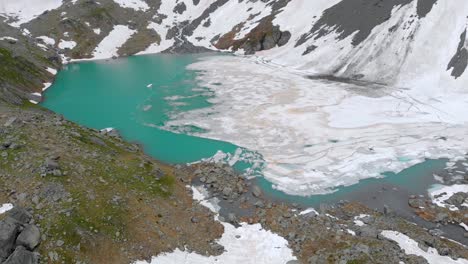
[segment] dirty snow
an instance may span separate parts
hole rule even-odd
[[[454,260],[448,256],[441,256],[435,248],[429,248],[427,252],[423,251],[418,245],[418,243],[409,237],[401,233],[396,231],[384,230],[381,234],[388,239],[392,240],[398,243],[399,247],[404,250],[406,254],[411,255],[415,255],[420,256],[426,259],[429,264],[442,264],[440,263],[449,264],[468,264],[468,260],[461,258],[457,260]]]

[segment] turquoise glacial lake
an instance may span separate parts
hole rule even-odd
[[[196,76],[203,73],[185,69],[189,65],[205,55],[147,55],[104,61],[92,61],[68,64],[58,73],[55,83],[46,91],[43,106],[55,112],[63,115],[68,119],[88,127],[99,129],[111,127],[117,129],[126,140],[141,143],[148,154],[161,161],[172,164],[188,163],[211,157],[220,150],[233,155],[238,147],[230,143],[166,131],[161,128],[173,113],[178,113],[192,109],[210,107],[208,100],[212,94],[207,88],[202,87],[197,83]],[[400,186],[409,192],[422,193],[432,182],[427,176],[444,169],[446,160],[428,160],[397,174],[387,173],[383,179],[369,179],[352,186],[340,188],[333,194],[304,197],[290,196],[274,189],[271,183],[259,176],[256,181],[267,194],[277,199],[308,205],[315,205],[319,203],[344,199],[352,193],[364,193],[375,184],[385,181],[393,186]],[[251,164],[244,162],[238,162],[235,167],[240,170],[248,168]],[[196,126],[181,129],[187,131],[197,130]]]

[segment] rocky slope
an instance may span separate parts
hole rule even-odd
[[[49,112],[31,105],[15,107],[0,102],[0,168],[0,202],[8,202],[20,207],[28,208],[32,220],[25,220],[25,224],[33,224],[40,229],[41,235],[38,250],[44,262],[55,263],[128,263],[135,260],[148,258],[160,252],[166,252],[178,248],[186,248],[204,254],[218,254],[219,248],[214,240],[222,234],[223,227],[214,220],[211,212],[191,199],[191,190],[175,177],[172,168],[153,160],[142,153],[138,146],[123,142],[118,136],[105,134],[81,127]],[[7,217],[0,224],[0,243],[7,243],[11,238],[5,238],[9,221]],[[1,255],[2,261],[13,251],[14,247],[5,248],[6,255]]]

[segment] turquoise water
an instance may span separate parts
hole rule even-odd
[[[208,97],[212,96],[209,90],[200,86],[195,79],[199,72],[187,70],[186,67],[204,55],[150,55],[148,56],[137,56],[109,61],[85,62],[67,65],[58,75],[53,85],[46,91],[43,106],[63,115],[68,119],[92,128],[99,129],[110,127],[116,128],[126,140],[141,143],[147,153],[157,159],[167,163],[188,163],[211,157],[220,150],[233,156],[238,147],[229,143],[170,132],[160,129],[173,113],[178,113],[191,109],[209,107]],[[267,194],[279,199],[306,204],[313,204],[345,198],[350,193],[364,191],[377,182],[384,181],[403,186],[414,186],[414,190],[423,188],[422,179],[445,166],[445,160],[429,160],[398,174],[387,173],[385,179],[369,179],[352,186],[340,188],[333,194],[308,197],[299,197],[287,195],[274,189],[271,183],[261,177],[257,178],[258,183]],[[240,170],[247,169],[252,165],[247,162],[238,162],[235,167]],[[179,127],[180,131],[201,130],[195,127]],[[244,149],[242,153],[257,154]],[[407,158],[402,157],[400,162],[408,162]]]
[[[146,152],[159,160],[168,163],[188,163],[213,156],[219,149],[227,153],[234,153],[237,147],[229,143],[169,132],[158,128],[167,121],[171,112],[179,112],[183,110],[210,106],[206,99],[210,96],[208,90],[195,92],[191,89],[198,86],[195,80],[196,72],[186,70],[185,67],[195,61],[200,56],[182,55],[159,55],[157,56],[136,56],[128,58],[109,61],[85,62],[67,65],[64,69],[60,71],[53,85],[46,91],[43,106],[63,115],[68,119],[92,128],[101,129],[109,127],[116,128],[126,140],[137,142],[143,145]],[[163,99],[174,96],[191,96],[176,101],[177,105],[173,105],[174,101],[170,101]]]

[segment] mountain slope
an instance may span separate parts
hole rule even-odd
[[[135,30],[117,48],[115,55],[168,51],[192,51],[195,46],[211,49],[230,50],[249,54],[268,49],[267,58],[289,66],[293,66],[322,75],[330,75],[395,85],[408,82],[416,77],[434,76],[438,80],[456,85],[466,80],[465,68],[467,63],[466,48],[466,37],[463,33],[467,27],[468,4],[462,1],[453,2],[432,0],[396,0],[388,1],[376,0],[290,1],[284,0],[252,1],[203,0],[199,1],[186,0],[149,2],[140,1],[135,4],[127,4],[123,1],[98,1],[63,1],[61,6],[44,13],[20,26],[30,30],[34,36],[48,36],[55,40],[54,48],[62,41],[73,41],[77,43],[75,47],[62,49],[68,57],[84,58],[93,56],[93,51],[115,26],[123,25]],[[3,3],[3,13],[11,18],[18,7]],[[18,12],[21,23],[28,20],[23,14]],[[43,10],[51,9],[50,5],[42,5]],[[17,0],[19,7],[25,2]],[[11,22],[12,25],[18,26],[19,22]]]

